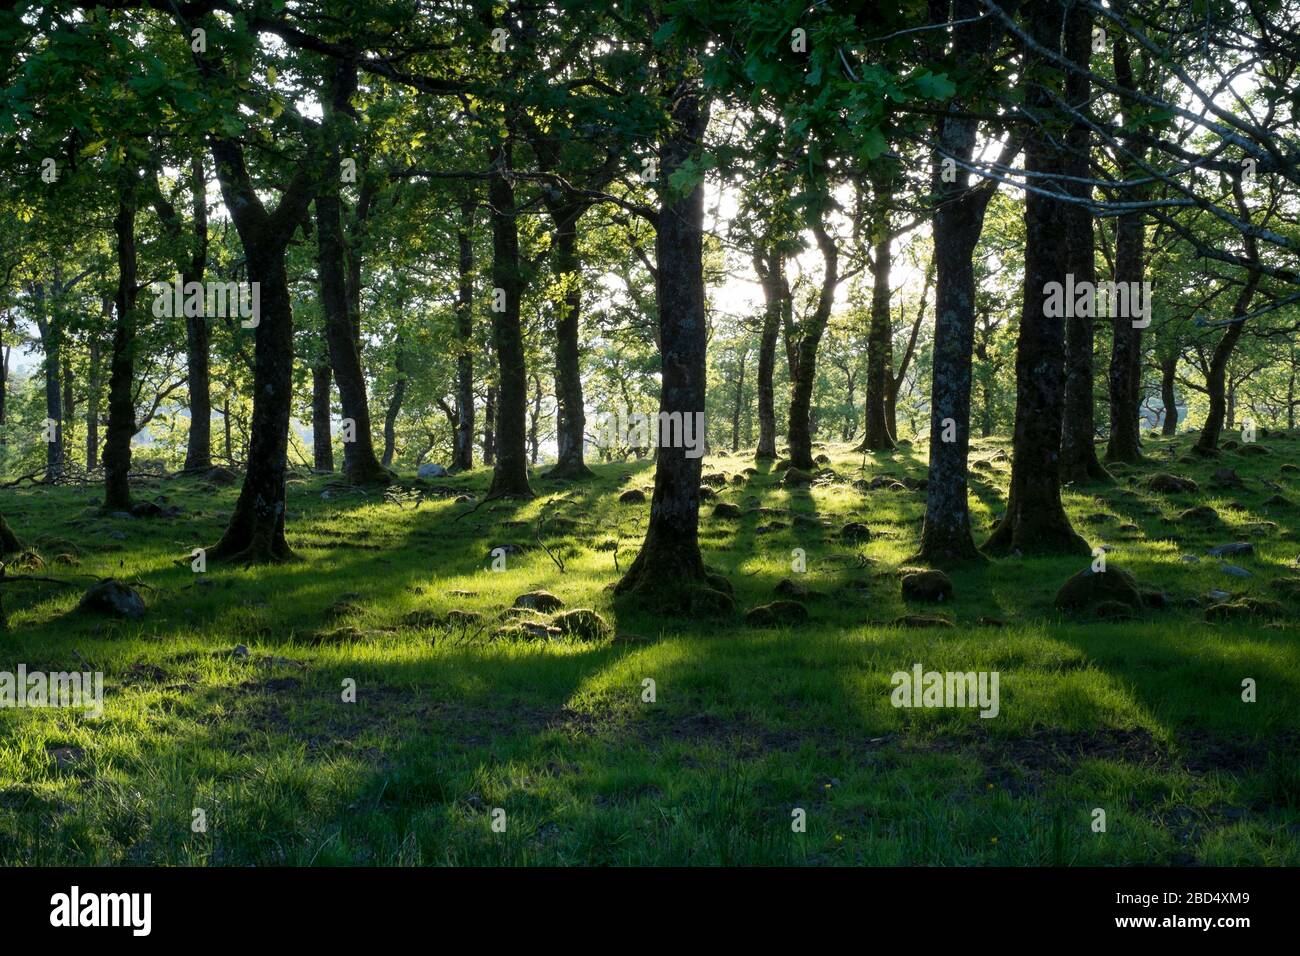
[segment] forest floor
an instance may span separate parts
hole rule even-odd
[[[2,509],[16,533],[44,559],[9,571],[75,580],[77,588],[16,581],[3,589],[9,630],[0,632],[0,670],[104,671],[106,712],[98,720],[67,710],[0,709],[0,864],[1300,864],[1300,434],[1273,434],[1209,461],[1188,458],[1192,436],[1147,440],[1148,463],[1065,496],[1076,529],[1167,603],[1120,621],[1056,611],[1053,597],[1088,558],[1009,558],[954,573],[955,598],[936,607],[904,604],[897,572],[916,548],[925,495],[904,483],[865,490],[852,482],[884,475],[913,482],[926,474],[921,448],[865,456],[827,445],[836,478],[787,490],[769,465],[746,477],[747,456],[712,455],[704,467],[729,479],[700,516],[706,560],[735,585],[737,615],[706,623],[618,611],[608,589],[635,556],[650,506],[618,502],[622,490],[652,487],[652,462],[600,465],[592,482],[565,485],[534,476],[535,502],[483,502],[490,471],[404,485],[438,492],[357,493],[323,476],[294,477],[289,486],[289,540],[301,560],[275,567],[190,569],[190,551],[217,541],[239,489],[186,478],[137,481],[136,498],[184,510],[177,518],[133,519],[101,515],[96,487],[6,489]],[[919,662],[926,670],[998,671],[1001,701],[995,720],[970,710],[893,708],[890,676]],[[501,625],[516,596],[540,588],[604,616],[614,635],[593,641],[547,634],[548,614],[524,612],[525,628]],[[972,505],[979,542],[1002,507],[1010,471],[1003,441],[975,442]],[[140,621],[115,621],[75,610],[83,586],[108,575],[135,585],[149,606]],[[784,628],[746,626],[742,611],[770,601],[786,577],[810,587],[808,622]],[[1199,492],[1157,493],[1142,481],[1157,471],[1195,479]],[[1207,623],[1211,590],[1258,599]],[[1254,555],[1217,560],[1207,549],[1231,541],[1252,541]],[[839,533],[851,521],[869,525],[870,540],[854,544]],[[712,517],[717,501],[741,506],[739,519]],[[793,549],[805,549],[807,574],[791,573]],[[492,549],[511,544],[503,570],[493,571]],[[896,624],[905,615],[943,616],[947,622]],[[1242,702],[1243,679],[1256,681],[1258,702]],[[1241,484],[1214,480],[1218,468],[1234,468]]]

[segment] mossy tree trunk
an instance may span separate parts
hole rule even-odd
[[[489,203],[493,242],[492,278],[494,287],[492,313],[493,341],[498,363],[498,388],[495,428],[495,462],[489,496],[532,498],[533,494],[528,480],[527,433],[527,373],[521,321],[521,300],[524,284],[519,248],[514,189],[510,178],[512,155],[509,131],[502,129],[489,151]]]
[[[1069,247],[1060,240],[1069,233],[1068,203],[1034,190],[1025,196],[1025,240],[1023,302],[1016,356],[1016,406],[1011,483],[1006,513],[983,548],[993,554],[1019,553],[1089,554],[1089,546],[1072,528],[1061,501],[1060,463],[1065,381],[1065,324],[1062,316],[1046,316],[1047,284],[1064,283],[1071,267]],[[1026,169],[1043,191],[1064,194],[1068,161],[1061,141],[1065,130],[1035,125],[1027,134],[1024,149]],[[1041,118],[1060,91],[1059,73],[1038,57],[1032,57],[1024,79],[1026,107]],[[1049,51],[1060,52],[1061,3],[1047,2],[1027,9],[1027,27],[1034,40]]]
[[[125,169],[120,176],[117,211],[113,223],[118,269],[118,283],[115,301],[116,319],[113,336],[109,383],[108,417],[103,456],[105,487],[104,509],[112,511],[130,511],[132,505],[129,478],[131,459],[131,441],[137,430],[133,391],[134,361],[136,347],[136,308],[138,273],[135,228],[139,184],[137,172]]]
[[[1067,322],[1067,353],[1061,453],[1061,481],[1080,483],[1110,478],[1098,459],[1095,446],[1094,379],[1094,317],[1089,315],[1071,315]],[[1088,75],[1092,38],[1092,15],[1077,3],[1068,10],[1065,26],[1065,56],[1080,69],[1068,73],[1065,80],[1065,102],[1074,109],[1086,113],[1091,85]],[[1084,282],[1094,285],[1096,277],[1093,211],[1087,205],[1071,204],[1065,210],[1069,230],[1065,238],[1068,252],[1067,271],[1073,275],[1076,284]],[[1092,133],[1085,119],[1074,119],[1065,135],[1064,161],[1069,175],[1086,180],[1091,174]],[[1091,200],[1091,188],[1087,183],[1067,182],[1064,188],[1079,200]]]
[[[706,378],[706,325],[703,262],[704,185],[698,182],[684,194],[663,186],[656,225],[656,284],[662,375],[660,413],[680,414],[683,420],[704,413]],[[647,531],[639,553],[615,589],[616,595],[651,607],[696,613],[720,610],[730,607],[729,584],[706,571],[698,540],[699,499],[702,458],[688,456],[685,443],[665,442],[661,433],[656,460],[655,482]],[[670,183],[673,172],[696,153],[708,122],[708,108],[695,84],[685,80],[671,92],[673,130],[659,149],[661,183]]]

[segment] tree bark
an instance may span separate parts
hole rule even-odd
[[[484,415],[483,460],[485,465],[493,465],[495,459],[496,437],[495,432],[496,410],[496,398],[497,392],[495,386],[490,386],[487,390],[485,401]]]
[[[285,537],[285,483],[289,427],[292,407],[293,321],[285,256],[287,244],[307,211],[315,172],[310,162],[300,166],[273,212],[266,209],[258,196],[244,162],[242,147],[235,141],[213,135],[211,145],[223,197],[243,244],[249,281],[258,283],[260,308],[255,329],[252,412],[245,478],[225,534],[207,554],[213,560],[242,560],[250,563],[287,560],[293,556]]]
[[[99,466],[99,433],[102,380],[101,364],[102,360],[100,339],[98,334],[93,333],[89,336],[88,347],[88,379],[85,421],[86,429],[86,466],[88,472],[94,472]],[[113,300],[105,296],[103,300],[105,319],[112,314]]]
[[[774,380],[777,342],[781,332],[783,313],[789,298],[789,288],[786,280],[784,256],[772,245],[766,249],[760,248],[755,251],[753,258],[754,268],[760,279],[765,305],[762,329],[760,337],[756,388],[758,409],[759,432],[755,460],[771,460],[776,458],[776,426]]]
[[[211,468],[210,328],[206,316],[186,316],[188,396],[190,418],[184,467],[186,471],[199,471]],[[206,179],[204,174],[202,157],[196,155],[191,162],[191,187],[193,206],[195,249],[183,277],[183,283],[202,282],[206,268],[208,236],[207,227]]]
[[[937,148],[933,157],[932,192],[936,199],[933,233],[936,285],[935,332],[933,352],[926,510],[917,560],[941,567],[980,558],[972,537],[968,498],[968,460],[974,326],[975,283],[972,256],[994,188],[991,180],[972,185],[970,175],[959,163],[969,163],[974,153],[979,120],[955,108],[937,121]],[[962,65],[976,66],[993,56],[1000,43],[1001,31],[986,21],[952,27],[953,57]],[[930,0],[930,20],[935,23],[978,18],[985,12],[978,0]],[[953,164],[945,171],[945,159]]]
[[[23,545],[16,535],[7,524],[3,516],[4,515],[0,515],[0,557],[15,553],[20,553],[23,549]]]
[[[891,261],[890,254],[891,240],[887,207],[883,197],[877,195],[872,223],[873,245],[871,268],[873,280],[871,311],[868,338],[865,435],[857,451],[880,451],[894,448],[894,434],[888,408],[893,359],[892,352],[891,289]]]
[[[556,243],[554,265],[557,277],[565,291],[556,322],[556,359],[555,386],[557,405],[556,435],[558,452],[557,464],[546,475],[550,478],[583,479],[595,476],[584,462],[585,430],[584,398],[580,373],[579,322],[582,300],[581,271],[577,241],[577,222],[587,207],[582,204],[571,204],[554,210]]]
[[[331,415],[332,373],[328,355],[328,345],[322,340],[319,355],[312,368],[312,403],[313,469],[319,472],[334,472],[334,463]]]
[[[115,301],[116,316],[110,365],[108,417],[103,456],[105,487],[104,509],[108,511],[130,511],[132,506],[129,478],[131,459],[131,441],[137,430],[133,395],[134,361],[136,346],[136,299],[138,275],[135,230],[138,186],[134,172],[126,171],[122,175],[114,226],[119,277]]]
[[[510,178],[512,153],[509,140],[493,143],[489,151],[489,202],[493,239],[493,339],[498,362],[499,391],[495,437],[496,457],[489,497],[534,497],[528,479],[528,463],[526,446],[527,378],[521,319],[521,298],[524,286],[519,250],[514,191]]]
[[[692,81],[684,80],[668,88],[672,129],[659,146],[660,202],[656,225],[656,287],[661,350],[662,382],[659,413],[702,422],[705,409],[707,339],[703,271],[704,184],[698,181],[685,192],[670,186],[673,174],[697,151],[708,122],[708,106]],[[643,606],[701,615],[731,610],[730,586],[723,577],[706,571],[697,535],[702,458],[689,456],[684,442],[665,442],[661,430],[657,451],[654,489],[646,535],[636,559],[614,589],[616,595]]]
[[[1098,460],[1095,447],[1094,376],[1093,360],[1094,322],[1092,315],[1073,315],[1067,319],[1066,370],[1061,452],[1061,480],[1066,483],[1082,483],[1111,477]],[[1064,82],[1066,102],[1081,112],[1087,112],[1090,89],[1089,70],[1092,39],[1092,14],[1080,4],[1073,4],[1066,17],[1064,45],[1066,58],[1078,65],[1081,72],[1069,71]],[[1093,213],[1087,206],[1071,204],[1064,209],[1068,231],[1065,237],[1067,249],[1067,268],[1077,283],[1086,282],[1095,287],[1096,276]],[[1092,133],[1085,121],[1075,120],[1066,132],[1063,161],[1068,174],[1084,180],[1091,176]],[[1063,187],[1071,196],[1091,200],[1091,187],[1085,183],[1067,182]]]
[[[1064,287],[1070,267],[1070,251],[1060,238],[1069,234],[1068,204],[1036,191],[1025,196],[1025,243],[1023,301],[1016,359],[1016,407],[1011,484],[1006,513],[983,548],[990,553],[1090,554],[1089,546],[1072,528],[1060,498],[1060,456],[1064,408],[1065,368],[1065,331],[1063,317],[1046,315],[1047,284],[1056,282]],[[1027,134],[1024,149],[1026,169],[1043,189],[1064,194],[1062,176],[1070,168],[1059,139],[1064,131],[1047,126],[1053,87],[1059,88],[1059,76],[1039,57],[1030,55],[1024,82],[1026,107],[1046,125],[1034,125]],[[1037,43],[1051,51],[1060,51],[1061,3],[1044,3],[1026,8],[1027,28]]]
[[[820,341],[830,317],[836,287],[838,283],[838,249],[820,220],[820,213],[814,213],[818,218],[810,224],[823,258],[824,270],[817,304],[811,316],[800,325],[797,347],[797,362],[792,382],[787,438],[789,449],[789,459],[793,467],[811,471],[815,467],[812,455],[812,437],[813,429],[811,405],[816,375],[816,356]]]
[[[343,442],[343,474],[353,484],[387,483],[393,477],[375,456],[365,378],[348,300],[340,205],[336,184],[323,184],[315,199],[317,231],[318,273],[327,344],[334,376],[339,392],[342,417],[352,421],[354,428],[353,440]]]
[[[1113,321],[1111,359],[1108,371],[1108,389],[1110,408],[1110,426],[1106,460],[1130,463],[1142,461],[1140,429],[1141,369],[1142,362],[1141,330],[1135,327],[1131,318],[1115,317]],[[1142,212],[1130,212],[1119,217],[1116,224],[1114,278],[1115,283],[1133,283],[1142,281],[1145,258],[1145,221]],[[1113,56],[1115,76],[1119,84],[1129,89],[1136,89],[1126,33],[1120,31],[1116,37]],[[1134,140],[1124,141],[1125,153],[1141,158],[1146,155],[1146,146]],[[1125,171],[1125,178],[1139,178],[1145,174],[1140,165],[1133,163]],[[1125,193],[1133,202],[1145,199],[1146,189]]]
[[[474,253],[472,237],[473,219],[476,203],[472,198],[461,204],[461,220],[458,232],[458,293],[456,311],[458,345],[455,404],[456,416],[453,456],[451,469],[456,472],[473,468],[474,408],[473,371],[473,287]]]
[[[398,332],[395,344],[395,382],[392,394],[386,409],[383,432],[384,442],[381,464],[385,469],[390,469],[395,452],[395,426],[404,398],[407,386],[402,336]]]

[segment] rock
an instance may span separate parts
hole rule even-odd
[[[247,660],[249,657],[249,651],[246,645],[238,644],[231,652],[231,657],[236,660]]]
[[[840,536],[841,540],[852,543],[864,543],[871,539],[871,530],[867,525],[859,522],[851,522],[844,525],[840,531]]]
[[[550,640],[563,635],[558,627],[554,627],[544,622],[532,621],[519,621],[497,628],[493,633],[493,638],[499,640]]]
[[[1284,463],[1279,470],[1280,474],[1292,474],[1300,472],[1300,467],[1293,463]]]
[[[499,551],[508,556],[518,556],[527,553],[530,546],[516,543],[505,543],[490,548],[487,557],[490,560],[494,560],[499,556],[492,552]]]
[[[1254,555],[1254,545],[1248,542],[1232,542],[1208,548],[1208,554],[1213,557],[1237,557]]]
[[[1237,453],[1243,456],[1266,456],[1272,454],[1271,450],[1263,445],[1252,443],[1246,443],[1241,446]]]
[[[1092,609],[1095,616],[1102,619],[1117,620],[1127,620],[1133,618],[1133,607],[1121,601],[1104,600],[1095,604]]]
[[[439,464],[430,462],[420,465],[417,470],[417,477],[423,479],[443,478],[449,475],[448,470],[443,466]]]
[[[816,456],[814,460],[816,464],[825,465],[830,464],[831,460],[829,456],[823,453]]]
[[[793,467],[788,467],[786,471],[781,483],[786,487],[806,486],[811,484],[814,479],[813,475],[801,469]]]
[[[732,476],[730,483],[734,486],[738,486],[743,485],[746,481],[746,477],[740,473]]]
[[[472,503],[474,500],[472,496],[465,494],[461,494],[454,499],[454,503],[461,504],[468,503]]]
[[[138,619],[143,617],[146,609],[142,598],[134,589],[114,579],[109,578],[92,585],[83,595],[78,606],[80,610],[128,619]]]
[[[623,504],[636,504],[643,503],[647,500],[644,492],[638,489],[629,489],[620,494],[618,501]]]
[[[1224,563],[1220,565],[1220,570],[1229,575],[1243,578],[1252,576],[1252,572],[1244,568],[1228,563]]]
[[[808,612],[805,606],[795,601],[781,600],[752,608],[744,614],[746,624],[753,627],[775,627],[796,625],[808,620]]]
[[[1229,601],[1233,596],[1229,593],[1221,590],[1213,589],[1206,593],[1206,600],[1212,603],[1219,603]]]
[[[1162,609],[1171,605],[1170,597],[1162,591],[1146,588],[1142,588],[1139,592],[1142,603],[1147,607],[1153,609]]]
[[[56,771],[67,771],[72,769],[84,759],[84,752],[81,748],[67,747],[50,749],[48,752]]]
[[[513,608],[526,608],[546,613],[550,613],[558,610],[564,606],[564,602],[552,593],[544,590],[537,590],[518,596],[513,603]]]
[[[712,488],[702,485],[699,489],[699,499],[702,501],[707,501],[715,499],[717,495],[716,491]]]
[[[1176,493],[1195,492],[1199,490],[1199,486],[1194,480],[1165,473],[1156,473],[1145,479],[1142,483],[1149,490],[1161,493]]]
[[[787,459],[779,459],[772,469],[776,472],[780,472],[788,470],[791,466],[791,462]]]
[[[1187,563],[1197,563],[1200,559],[1198,555],[1190,554],[1185,554],[1180,556],[1180,561]]]
[[[164,509],[157,504],[152,502],[143,501],[135,503],[132,507],[131,514],[137,518],[156,518],[164,515]]]
[[[1103,572],[1095,572],[1089,567],[1072,576],[1059,589],[1054,602],[1057,609],[1076,610],[1094,606],[1105,601],[1117,601],[1136,609],[1141,607],[1142,601],[1136,582],[1131,574],[1113,565]]]
[[[921,570],[905,575],[901,581],[901,589],[904,600],[931,603],[941,603],[953,599],[953,585],[951,580],[944,572],[937,570]]]
[[[1181,512],[1178,516],[1178,521],[1202,523],[1206,524],[1217,523],[1221,520],[1217,511],[1209,505],[1200,505]]]
[[[612,629],[602,616],[591,609],[580,608],[569,610],[552,618],[552,625],[559,629],[565,635],[583,640],[601,640],[611,633]]]
[[[238,480],[238,474],[231,469],[220,466],[215,466],[208,470],[204,476],[207,481],[219,486],[229,486],[235,484]]]
[[[325,618],[332,621],[347,617],[358,615],[363,613],[364,609],[358,605],[347,600],[340,600],[329,606],[325,612]]]
[[[774,593],[781,597],[790,598],[807,598],[815,593],[805,585],[788,578],[785,578],[778,582],[774,589]]]
[[[1240,488],[1243,484],[1242,480],[1233,468],[1217,468],[1212,475],[1212,483],[1221,487]]]
[[[727,478],[725,474],[720,472],[716,472],[702,476],[701,483],[712,488],[717,488],[724,487],[727,482]]]
[[[118,520],[134,520],[136,515],[127,511],[114,511],[109,514],[108,517]]]
[[[941,616],[929,615],[904,615],[897,618],[892,622],[894,626],[912,628],[952,628],[953,624],[951,620]]]
[[[725,502],[721,502],[714,506],[712,513],[712,517],[718,519],[732,520],[741,518],[743,514],[742,510],[735,504]]]
[[[1205,619],[1209,622],[1220,622],[1250,618],[1276,619],[1285,615],[1285,609],[1279,602],[1268,599],[1245,597],[1236,601],[1214,604],[1205,610]]]

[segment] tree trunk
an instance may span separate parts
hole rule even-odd
[[[493,239],[493,339],[498,362],[499,392],[495,430],[496,458],[489,497],[534,497],[529,484],[526,445],[527,379],[521,320],[521,300],[524,284],[519,253],[514,188],[508,176],[511,168],[511,151],[508,140],[492,144],[489,153],[489,202]]]
[[[705,409],[706,369],[706,325],[703,268],[704,187],[699,181],[685,194],[668,186],[675,171],[696,152],[708,122],[708,106],[688,80],[671,91],[672,131],[660,145],[661,204],[656,223],[656,287],[661,350],[660,416],[679,414],[683,420],[702,421]],[[661,429],[658,444],[654,488],[647,531],[638,556],[615,588],[615,594],[640,605],[699,616],[732,609],[729,583],[706,570],[698,541],[699,498],[702,458],[690,456],[685,442],[666,442]]]
[[[484,412],[483,459],[485,465],[493,465],[495,460],[496,440],[495,430],[496,412],[496,386],[491,386],[487,389]]]
[[[755,460],[770,460],[776,458],[776,423],[774,393],[774,377],[777,342],[782,328],[783,304],[789,289],[785,279],[783,254],[770,247],[765,258],[764,249],[756,251],[753,258],[755,270],[760,278],[764,296],[765,308],[759,348],[757,379],[757,395],[759,432]]]
[[[571,205],[555,211],[556,243],[554,265],[557,279],[564,289],[564,296],[556,322],[556,359],[555,388],[557,404],[556,436],[558,451],[557,463],[546,475],[550,478],[583,479],[595,476],[584,462],[585,428],[584,400],[580,374],[579,321],[582,302],[581,269],[578,253],[576,224],[587,206]]]
[[[1063,288],[1071,266],[1069,249],[1061,240],[1070,228],[1067,204],[1035,191],[1025,195],[1025,243],[1023,301],[1016,359],[1016,407],[1011,484],[1006,513],[984,547],[990,553],[1090,554],[1090,547],[1072,528],[1060,499],[1060,455],[1064,407],[1065,367],[1065,331],[1063,317],[1047,315],[1047,284],[1059,282]],[[1063,131],[1035,125],[1027,134],[1024,149],[1026,169],[1043,189],[1064,193],[1061,177],[1069,167],[1062,147],[1057,144]],[[1051,72],[1041,57],[1032,57],[1024,80],[1026,106],[1040,116],[1048,111],[1052,99],[1048,85],[1059,85],[1059,73]],[[1036,41],[1050,51],[1059,51],[1060,4],[1045,3],[1027,8],[1028,29]]]
[[[456,421],[451,471],[469,470],[473,467],[474,405],[473,376],[473,288],[474,253],[472,238],[473,217],[476,204],[473,200],[466,200],[461,207],[461,223],[458,233],[458,294],[456,311],[458,344],[456,382]]]
[[[387,483],[393,477],[375,456],[365,379],[349,304],[343,238],[341,224],[341,206],[337,193],[337,185],[326,183],[315,199],[317,229],[318,273],[325,330],[333,373],[339,392],[342,418],[353,423],[353,440],[343,442],[343,474],[353,484]]]
[[[328,356],[328,345],[322,341],[319,356],[312,368],[312,403],[313,469],[319,472],[334,472],[331,415],[331,398],[332,374]]]
[[[873,283],[868,345],[865,434],[858,451],[876,451],[892,449],[894,445],[894,434],[887,406],[892,376],[892,326],[890,310],[891,282],[890,238],[888,214],[883,197],[877,196],[873,224],[873,259],[871,265]]]
[[[1090,315],[1071,315],[1067,321],[1065,389],[1060,459],[1062,483],[1081,483],[1110,477],[1097,458],[1095,445],[1094,378],[1093,358],[1094,340],[1094,318]],[[1086,282],[1094,288],[1096,277],[1093,213],[1087,206],[1070,204],[1064,210],[1068,232],[1065,237],[1067,249],[1067,269],[1077,283]],[[1089,70],[1092,38],[1092,15],[1077,3],[1070,8],[1066,18],[1064,47],[1066,57],[1083,71]],[[1062,159],[1068,174],[1085,180],[1091,176],[1092,132],[1085,121],[1072,122],[1065,136],[1065,149]],[[1090,92],[1090,81],[1086,73],[1070,71],[1065,78],[1065,102],[1086,113]],[[1085,183],[1067,182],[1063,187],[1070,195],[1091,200],[1091,187]]]
[[[88,472],[94,472],[99,466],[99,433],[102,380],[101,363],[102,359],[99,335],[93,333],[89,336],[88,347],[88,380],[85,422],[86,428],[86,466]],[[103,301],[105,318],[112,314],[113,301],[105,296]]]
[[[293,393],[293,321],[285,256],[288,241],[306,213],[310,201],[313,172],[309,164],[298,169],[273,213],[265,210],[245,166],[242,148],[237,142],[214,136],[210,142],[225,203],[238,231],[245,254],[248,278],[259,288],[259,306],[255,334],[252,411],[245,478],[227,529],[218,543],[208,551],[208,558],[259,562],[287,560],[293,556],[285,537],[285,485],[288,439]]]
[[[1105,457],[1107,461],[1137,463],[1142,460],[1140,429],[1141,369],[1142,360],[1141,330],[1133,325],[1132,317],[1114,317],[1113,321],[1111,358],[1108,374],[1110,417],[1109,440]],[[1114,277],[1116,283],[1138,283],[1142,281],[1145,259],[1145,222],[1142,212],[1131,212],[1119,217],[1116,223]],[[1116,80],[1125,88],[1135,89],[1127,35],[1121,31],[1116,36],[1113,55]],[[1125,151],[1139,158],[1146,156],[1146,146],[1133,140],[1124,141]],[[1125,171],[1125,178],[1139,178],[1145,174],[1140,164],[1134,162]],[[1145,199],[1146,189],[1124,194],[1133,201]]]
[[[210,330],[207,317],[186,315],[188,398],[190,418],[184,470],[199,471],[211,468]],[[191,189],[193,200],[194,233],[196,249],[183,276],[183,283],[202,282],[205,273],[208,237],[207,230],[206,178],[204,174],[202,157],[196,155],[191,162]]]
[[[404,399],[407,383],[402,337],[398,332],[395,344],[395,375],[396,379],[391,397],[386,410],[383,433],[384,437],[383,455],[381,462],[384,469],[390,469],[395,452],[395,425]]]
[[[817,305],[812,314],[800,327],[797,349],[797,361],[792,380],[791,398],[787,434],[790,461],[793,467],[810,471],[815,467],[812,456],[812,439],[813,429],[811,405],[816,376],[816,352],[829,319],[838,280],[838,250],[818,217],[811,225],[823,258],[824,270]]]
[[[51,296],[49,302],[51,313],[48,318],[47,329],[42,328],[42,344],[45,354],[45,396],[46,418],[52,425],[46,445],[46,465],[45,482],[54,482],[63,476],[63,449],[62,396],[60,378],[62,365],[63,329],[63,319],[58,313],[60,304],[55,296]],[[38,299],[38,310],[44,305]]]
[[[116,317],[110,366],[108,417],[103,456],[105,487],[104,509],[108,511],[130,511],[132,506],[129,479],[131,459],[131,441],[137,431],[133,396],[134,358],[136,347],[136,326],[137,258],[135,240],[137,186],[134,173],[123,172],[114,227],[119,277],[116,298]]]
[[[15,553],[20,553],[23,549],[23,545],[16,535],[7,524],[3,516],[4,515],[0,515],[0,557]]]
[[[972,257],[994,189],[988,180],[972,186],[970,174],[957,163],[970,161],[974,154],[978,120],[957,110],[937,120],[937,148],[932,160],[932,194],[936,197],[933,230],[936,283],[935,336],[933,347],[927,500],[918,560],[940,567],[980,558],[972,537],[968,498],[968,460],[974,328],[975,281]],[[952,27],[953,55],[961,62],[976,66],[992,56],[999,44],[1000,32],[987,22]],[[959,0],[951,6],[942,0],[930,0],[931,22],[977,19],[984,12],[977,0]],[[947,158],[953,158],[951,169],[944,170]]]

